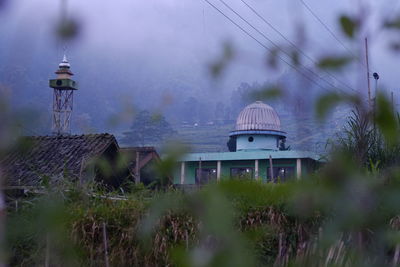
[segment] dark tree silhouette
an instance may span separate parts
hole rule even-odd
[[[143,146],[147,145],[152,146],[157,145],[165,139],[171,136],[175,133],[171,126],[166,120],[164,116],[160,115],[152,115],[148,110],[144,110],[137,113],[134,119],[129,131],[123,133],[124,136],[121,141],[126,144],[138,146]]]

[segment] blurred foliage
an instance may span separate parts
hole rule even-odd
[[[395,145],[399,143],[399,136],[400,132],[399,123],[400,121],[398,115],[394,113],[394,110],[390,101],[381,94],[376,97],[376,123],[383,135],[385,139],[388,143],[388,145]]]
[[[338,103],[349,103],[354,106],[355,110],[327,163],[319,171],[300,180],[279,184],[270,183],[266,184],[251,180],[226,180],[186,193],[172,188],[164,191],[150,191],[143,187],[135,186],[130,190],[119,192],[111,192],[84,185],[67,184],[61,187],[44,183],[44,188],[29,197],[8,199],[7,242],[8,259],[11,265],[28,266],[37,265],[68,266],[83,265],[96,266],[100,265],[125,266],[131,265],[150,266],[290,266],[319,266],[323,265],[356,266],[398,265],[400,259],[399,208],[400,173],[395,165],[389,165],[383,159],[393,160],[389,155],[399,155],[391,150],[396,143],[399,121],[384,95],[378,96],[374,116],[366,111],[357,97],[332,94],[322,97],[319,112],[326,113]],[[173,144],[165,150],[170,152],[158,165],[159,172],[170,178],[178,160],[188,150]]]
[[[399,260],[395,252],[400,243],[400,239],[396,238],[398,227],[400,177],[396,175],[380,179],[353,168],[351,161],[340,157],[332,160],[336,166],[327,165],[317,174],[305,180],[279,184],[264,184],[254,181],[226,181],[205,187],[189,194],[173,190],[163,193],[141,194],[139,190],[132,194],[126,194],[121,199],[101,192],[97,195],[88,195],[85,190],[73,188],[19,201],[19,211],[10,211],[8,238],[11,250],[9,256],[13,265],[41,265],[49,252],[51,265],[59,266],[90,265],[105,265],[105,252],[107,248],[109,264],[113,266],[139,265],[143,266],[168,265],[191,266],[251,266],[266,265],[285,266],[289,265],[316,266],[326,264],[371,266],[386,265]],[[106,230],[106,246],[103,237],[103,222]],[[45,251],[51,243],[50,252]]]
[[[1,12],[3,8],[5,8],[8,3],[8,0],[0,0],[0,10]]]
[[[214,62],[210,64],[210,70],[212,77],[216,78],[220,77],[234,58],[235,53],[233,48],[230,42],[225,42],[223,46],[223,49],[222,54],[219,59]]]
[[[353,95],[335,92],[330,92],[332,93],[327,93],[323,95],[317,100],[315,108],[317,118],[320,120],[324,120],[332,109],[337,106],[343,104],[347,104],[353,107],[358,107],[363,108],[361,98],[357,95]]]
[[[6,251],[9,264],[17,266],[107,266],[343,266],[396,266],[400,264],[400,172],[398,168],[399,142],[399,117],[385,95],[378,95],[373,106],[366,107],[359,96],[343,94],[338,91],[322,95],[316,105],[316,116],[323,120],[333,108],[341,104],[350,105],[354,110],[343,130],[331,144],[332,148],[328,162],[316,172],[303,179],[282,184],[263,184],[257,181],[224,181],[187,192],[163,186],[163,191],[151,191],[140,185],[126,184],[127,191],[110,192],[96,185],[80,184],[51,185],[45,177],[41,189],[29,194],[23,190],[22,196],[9,194],[6,227]],[[161,116],[152,117],[149,113],[143,114],[146,119],[132,127],[132,131],[126,134],[131,138],[138,128],[147,130],[146,134],[158,138],[171,130]],[[177,161],[189,149],[173,144],[165,150],[169,153],[156,166],[162,177],[171,178]],[[8,111],[0,105],[1,134],[0,139],[2,152],[14,144],[11,133],[13,128]],[[221,58],[211,65],[211,72],[214,77],[220,77],[235,57],[235,51],[228,42],[224,46]],[[352,62],[352,58],[341,56],[330,56],[321,58],[315,67],[321,69],[340,70]],[[351,40],[355,40],[363,21],[342,15],[338,20],[343,33]],[[65,40],[74,39],[78,34],[81,26],[74,20],[64,20],[57,26],[57,35]],[[268,86],[256,93],[259,98],[277,97],[283,95],[281,88]],[[267,60],[271,69],[278,69],[279,48],[269,54]],[[399,29],[398,19],[383,24],[388,29]],[[292,52],[291,61],[297,66],[300,61],[299,54]],[[113,174],[108,163],[102,162],[103,172]],[[157,126],[146,126],[144,122],[153,123]],[[145,137],[140,136],[131,140],[139,140]],[[162,186],[171,183],[161,182]]]
[[[347,64],[351,62],[351,58],[347,57],[341,57],[335,56],[337,57],[326,57],[321,59],[318,64],[318,67],[322,69],[337,69],[344,68]]]
[[[71,19],[67,19],[69,20],[65,20],[59,23],[56,29],[56,33],[60,38],[61,39],[66,41],[67,40],[71,40],[78,37],[80,30],[81,25],[80,24],[77,20]]]
[[[389,29],[400,30],[400,17],[397,17],[397,18],[389,20],[386,20],[384,23],[384,27]]]
[[[358,27],[358,23],[353,19],[345,15],[342,15],[339,20],[340,20],[340,24],[342,28],[342,30],[349,38],[353,38]]]
[[[266,87],[261,87],[261,88],[255,91],[251,92],[251,93],[250,97],[255,100],[268,100],[276,98],[279,98],[283,96],[283,90],[278,86],[264,86]]]

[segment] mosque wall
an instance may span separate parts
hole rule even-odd
[[[233,160],[228,161],[221,161],[221,173],[220,180],[229,180],[236,176],[245,179],[255,179],[256,169],[255,160]],[[290,171],[292,178],[295,178],[296,174],[296,159],[273,159],[274,177],[276,178],[279,174],[279,170],[285,169],[286,171]],[[184,162],[184,184],[189,185],[196,185],[196,173],[199,174],[200,165],[198,160],[195,162]],[[203,179],[209,179],[209,181],[217,181],[217,161],[203,161],[201,165]],[[267,182],[267,178],[269,175],[269,159],[258,159],[258,179],[263,182]],[[174,184],[181,184],[181,171],[182,165],[174,172]],[[305,164],[302,168],[302,172],[307,172],[310,167],[308,162],[304,161],[301,165]],[[286,177],[288,180],[290,177]]]
[[[239,135],[241,136],[237,136],[237,148],[236,148],[238,151],[243,150],[253,150],[266,149],[277,150],[279,145],[278,142],[278,138],[277,136],[267,135]]]

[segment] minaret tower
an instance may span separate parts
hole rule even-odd
[[[73,109],[73,93],[77,88],[77,83],[70,78],[74,75],[70,70],[70,65],[65,54],[64,55],[63,60],[59,65],[59,69],[55,72],[57,75],[56,79],[51,79],[49,82],[49,86],[54,89],[53,100],[53,119],[52,128],[53,134],[61,135],[70,133],[70,122],[71,116]]]

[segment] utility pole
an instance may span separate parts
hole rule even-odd
[[[378,88],[378,83],[379,77],[378,73],[374,72],[373,75],[374,80],[375,78],[375,94],[373,106],[372,108],[373,112],[373,116],[374,120],[373,127],[374,133],[376,130],[376,112],[377,104]]]
[[[365,46],[366,60],[367,74],[368,92],[368,98],[369,106],[370,110],[372,106],[371,96],[370,79],[369,62],[369,58],[368,53],[369,55],[368,48],[368,40],[369,39],[365,38]]]

